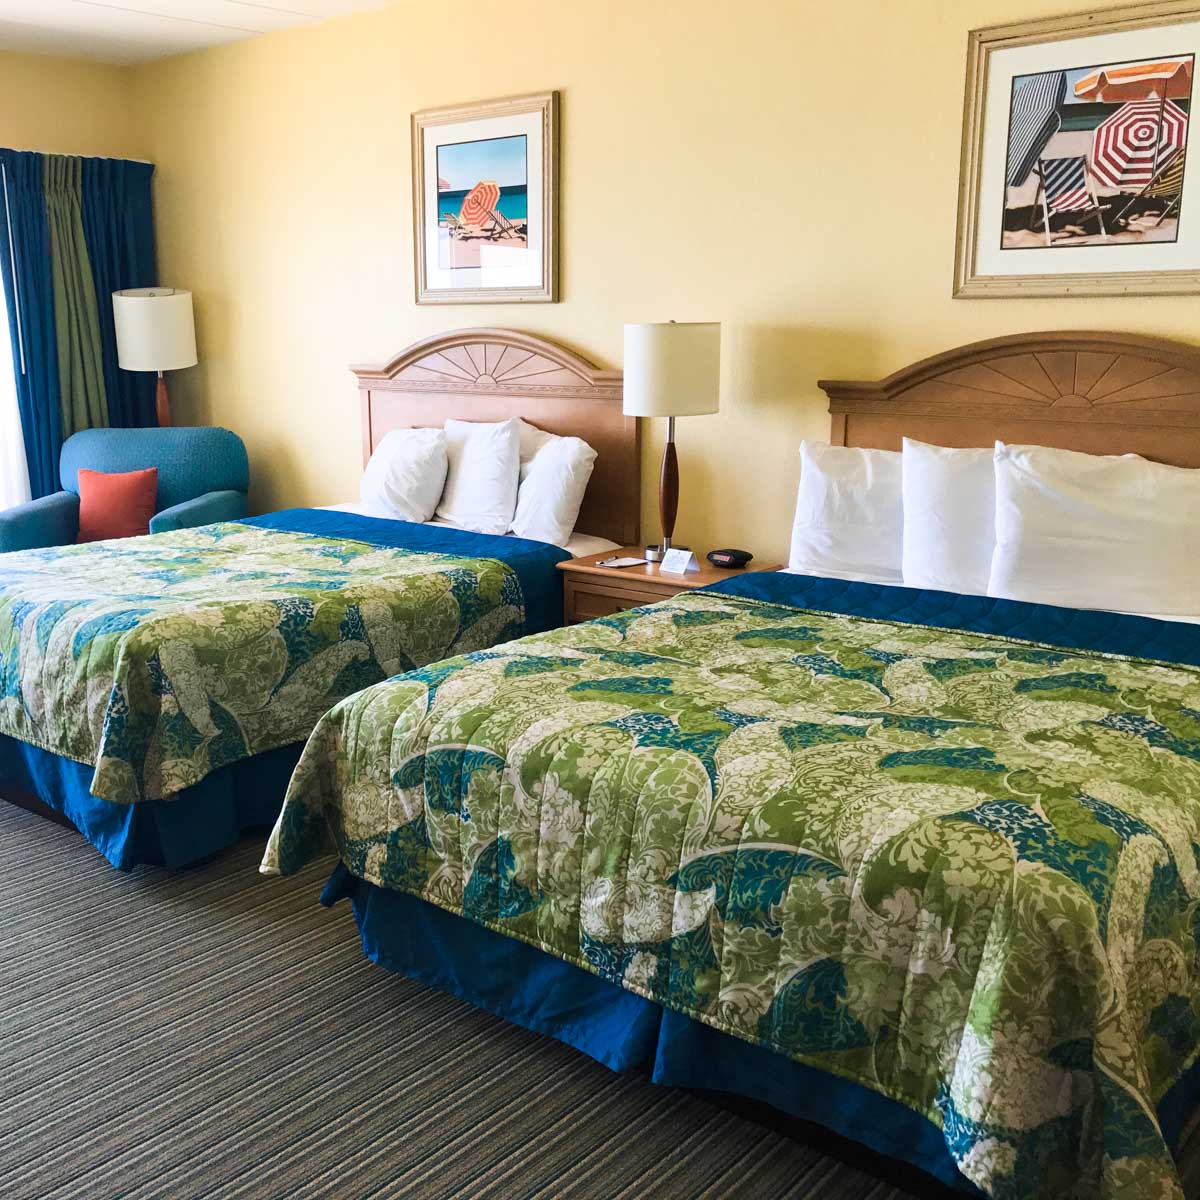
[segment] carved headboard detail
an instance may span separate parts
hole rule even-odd
[[[597,459],[577,525],[580,532],[606,537],[623,545],[636,544],[639,537],[640,491],[640,449],[637,419],[622,414],[622,373],[602,370],[563,346],[535,336],[511,330],[482,328],[446,332],[413,344],[382,365],[353,367],[362,395],[363,450],[365,462],[387,431],[400,427],[441,426],[447,418],[489,422],[520,416],[539,428],[555,434],[580,437],[597,451]]]
[[[819,386],[829,395],[833,444],[898,450],[903,436],[948,446],[989,446],[995,441],[1038,444],[1101,454],[1133,453],[1175,465],[1200,468],[1200,348],[1163,339],[1114,333],[1082,331],[1023,334],[977,342],[928,358],[876,382],[821,381]]]

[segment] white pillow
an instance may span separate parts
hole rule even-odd
[[[1103,457],[1070,451],[996,443],[994,458],[996,497],[996,539],[988,595],[1072,607],[1166,615],[1200,614],[1200,471],[1162,465],[1133,456]]]
[[[520,479],[522,483],[527,476],[533,460],[539,450],[556,436],[538,428],[521,418],[518,418],[519,436]]]
[[[903,580],[906,586],[977,595],[987,594],[995,537],[995,487],[992,449],[962,449],[937,446],[905,438],[902,453],[903,481]]]
[[[361,479],[360,494],[363,503],[370,515],[414,522],[428,522],[437,508],[447,476],[447,440],[443,430],[435,428],[394,429],[386,434],[372,454]]]
[[[831,446],[822,442],[803,441],[800,448],[801,472],[788,568],[812,575],[888,583],[902,582],[902,473],[900,452]]]
[[[454,525],[480,533],[503,535],[510,529],[516,505],[519,467],[519,423],[517,417],[498,423],[478,423],[450,419],[445,422],[448,458],[448,472],[437,516]]]
[[[536,441],[522,433],[523,446],[537,444],[529,459],[521,463],[521,479],[512,530],[518,536],[562,546],[567,542],[573,532],[597,455],[594,449],[577,437],[564,437],[548,434],[522,422],[522,426],[542,436]]]

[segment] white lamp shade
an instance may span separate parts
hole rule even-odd
[[[711,414],[718,411],[720,384],[720,323],[673,323],[627,324],[624,328],[624,361],[623,408],[626,415],[652,417]]]
[[[197,363],[192,297],[189,291],[161,288],[126,289],[112,293],[119,366],[130,371],[164,371],[190,367]]]

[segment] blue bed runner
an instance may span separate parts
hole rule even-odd
[[[333,510],[296,508],[246,519],[239,523],[255,527],[362,541],[373,545],[416,552],[498,560],[514,569],[525,600],[525,634],[545,632],[562,624],[563,604],[562,575],[556,565],[572,556],[559,546],[516,537],[487,535],[451,528],[369,517]]]
[[[839,580],[780,572],[760,572],[732,577],[703,589],[764,602],[868,618],[1022,639],[1066,647],[1200,666],[1200,625],[1100,611],[1082,610],[970,595]]]

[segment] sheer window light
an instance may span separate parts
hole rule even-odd
[[[0,511],[30,500],[30,489],[16,386],[16,376],[12,356],[7,307],[0,294]]]

